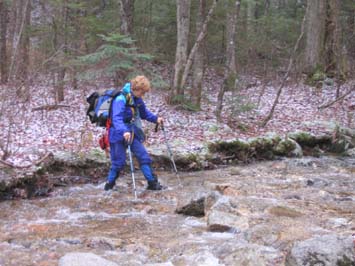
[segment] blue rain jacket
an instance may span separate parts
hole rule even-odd
[[[143,119],[153,123],[157,123],[157,116],[151,112],[147,109],[144,102],[142,98],[134,97],[131,91],[131,83],[126,83],[122,90],[123,93],[116,97],[113,102],[112,109],[112,124],[110,128],[109,135],[109,139],[110,143],[122,142],[124,140],[123,135],[126,132],[134,132],[135,138],[142,142],[144,141],[144,136],[141,123],[141,119]],[[127,100],[126,95],[131,94],[131,100],[129,104],[134,108],[134,115],[131,107],[127,105]]]

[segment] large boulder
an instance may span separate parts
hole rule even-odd
[[[286,262],[286,266],[313,266],[317,265],[328,266],[355,266],[355,254],[353,240],[351,236],[341,236],[333,234],[329,235],[320,236],[300,242],[296,242],[290,252],[287,256]]]
[[[225,196],[220,196],[217,200],[211,207],[207,214],[207,223],[209,231],[222,232],[231,231],[238,232],[242,230],[246,230],[249,226],[249,221],[247,217],[238,212],[237,206],[229,197]]]

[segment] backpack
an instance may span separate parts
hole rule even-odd
[[[109,118],[111,113],[112,100],[122,93],[120,89],[109,89],[104,91],[99,92],[95,92],[88,96],[86,100],[89,104],[89,106],[86,113],[92,123],[96,123],[97,126],[102,127],[107,127],[108,125]]]
[[[119,89],[108,89],[108,90],[96,92],[93,93],[86,99],[89,104],[89,106],[86,113],[92,123],[96,123],[97,126],[106,128],[105,132],[101,136],[99,140],[99,146],[106,152],[106,156],[108,157],[109,147],[110,147],[108,135],[109,129],[111,125],[111,118],[110,118],[112,110],[112,101],[123,92]],[[131,107],[130,102],[130,94],[125,95],[126,99],[126,105]]]

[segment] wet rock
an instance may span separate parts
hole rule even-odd
[[[220,264],[220,260],[211,253],[212,252],[206,251],[202,251],[192,255],[184,255],[179,257],[173,261],[174,265],[185,265],[204,266],[224,266],[224,264]]]
[[[116,263],[105,259],[99,256],[92,253],[88,253],[72,252],[74,253],[69,253],[60,258],[58,266],[99,266],[97,265],[104,266],[119,266]]]
[[[355,265],[355,252],[352,237],[350,236],[329,235],[325,235],[299,242],[296,242],[287,257],[285,266],[312,266],[316,265],[329,266],[351,266]]]
[[[188,204],[177,209],[175,213],[187,215],[189,216],[202,217],[205,215],[205,210],[204,212],[205,207],[204,202],[205,204],[205,197],[203,197],[197,200],[193,200]]]
[[[355,148],[354,148],[347,150],[345,154],[346,155],[352,157],[354,157],[355,159]]]
[[[215,187],[215,189],[223,195],[233,197],[237,197],[245,194],[245,192],[239,187],[234,187],[236,186],[229,183],[224,183],[222,184],[217,184]]]
[[[246,230],[249,226],[249,222],[247,217],[242,215],[238,212],[237,207],[230,199],[230,198],[222,195],[211,208],[208,212],[207,217],[207,223],[209,231],[217,232],[236,231],[238,232],[242,230]]]
[[[328,220],[327,224],[333,228],[345,227],[346,226],[351,224],[348,219],[344,218],[332,218],[328,219]]]
[[[309,179],[306,181],[306,185],[309,186],[313,186],[318,188],[322,188],[328,186],[329,184],[330,183],[326,180],[321,178],[312,178],[314,179]]]
[[[274,206],[276,207],[272,207],[268,210],[270,214],[277,216],[281,216],[295,218],[303,216],[303,214],[302,213],[291,208],[286,206]]]
[[[240,244],[235,247],[235,249],[226,256],[222,261],[226,265],[235,265],[252,266],[261,265],[259,266],[265,265],[280,266],[282,265],[283,257],[282,253],[271,247],[262,246],[254,244]]]
[[[59,242],[61,242],[71,245],[77,245],[82,244],[82,240],[75,238],[62,238],[60,239],[55,239]]]
[[[114,250],[122,246],[122,240],[118,239],[113,239],[101,237],[93,237],[95,238],[91,238],[86,241],[86,246],[87,246],[94,249],[107,250]]]
[[[205,198],[205,205],[204,203],[205,208],[204,210],[205,214],[209,212],[212,207],[218,200],[222,195],[219,193],[214,191],[214,192],[209,193]]]
[[[301,196],[297,194],[287,194],[289,195],[285,195],[283,198],[286,200],[301,200],[303,199],[302,196]]]
[[[281,233],[279,228],[278,227],[273,225],[259,224],[247,230],[246,235],[246,239],[250,242],[261,245],[271,246],[278,241],[279,238]]]
[[[207,221],[207,223],[209,231],[216,232],[226,232],[230,231],[239,232],[248,228],[249,227],[248,218],[234,214],[229,213],[216,210],[212,210],[208,216]]]
[[[145,266],[173,266],[175,265],[171,263],[173,262],[166,262],[162,263],[153,263],[145,264]]]

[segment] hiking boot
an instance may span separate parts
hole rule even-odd
[[[163,188],[163,186],[157,181],[159,180],[155,180],[151,181],[148,181],[148,185],[147,189],[150,190],[162,190]]]
[[[106,182],[104,188],[105,192],[106,191],[113,189],[114,185],[115,187],[115,182]]]

